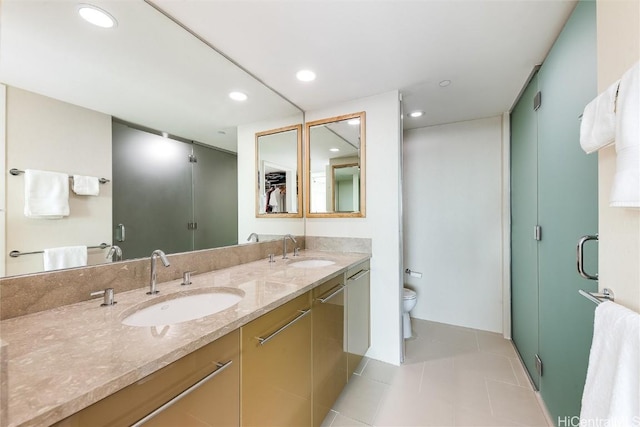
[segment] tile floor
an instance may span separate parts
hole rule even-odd
[[[400,367],[369,359],[365,359],[323,422],[323,427],[360,426],[548,426],[546,419],[520,362],[510,341],[504,339],[498,334],[420,320],[412,319],[414,337],[406,342],[406,361]]]

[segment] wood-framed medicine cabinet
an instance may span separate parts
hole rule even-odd
[[[305,195],[305,216],[309,218],[333,218],[366,217],[365,138],[365,112],[355,113],[309,122],[305,126]]]

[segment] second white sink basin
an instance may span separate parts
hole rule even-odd
[[[222,311],[238,303],[244,297],[240,294],[235,292],[215,290],[210,292],[203,292],[187,295],[179,296],[156,303],[133,312],[122,320],[123,324],[131,326],[158,326],[179,323],[197,319]]]
[[[289,264],[291,267],[302,268],[314,268],[323,267],[335,264],[335,262],[333,261],[321,259],[306,259],[308,260],[299,261]]]

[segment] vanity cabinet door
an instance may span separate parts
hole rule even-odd
[[[313,297],[313,315],[312,319],[313,339],[313,426],[320,426],[329,411],[332,407],[347,382],[347,358],[345,338],[345,311],[346,291],[344,275],[340,275],[315,288],[312,293]]]
[[[306,293],[241,327],[241,426],[311,426],[311,338],[310,293]]]
[[[347,333],[348,370],[347,374],[349,378],[355,371],[370,346],[370,265],[368,260],[348,270],[346,274],[347,298],[347,317],[346,315]]]
[[[210,377],[187,395],[143,423],[144,427],[151,426],[181,427],[194,426],[202,427],[213,426],[239,426],[239,331],[236,330],[127,387],[65,419],[56,424],[57,426],[72,427],[126,426],[135,425],[168,402],[205,378]]]

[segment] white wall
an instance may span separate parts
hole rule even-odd
[[[7,87],[6,116],[6,169],[39,169],[67,173],[111,178],[112,161],[111,146],[111,116],[100,113],[12,87]],[[13,275],[43,270],[43,258],[38,255],[27,255],[16,258],[9,257],[8,253],[13,250],[24,252],[37,251],[58,246],[84,245],[93,246],[104,242],[110,244],[112,233],[112,184],[100,185],[100,196],[76,196],[70,191],[70,215],[62,219],[48,220],[26,218],[23,213],[24,201],[24,175],[14,176],[5,174],[7,193],[6,228],[6,275]],[[89,264],[104,263],[106,251],[89,250]]]
[[[312,121],[362,111],[366,113],[366,218],[306,218],[306,235],[313,236],[372,238],[371,279],[371,335],[372,345],[367,355],[372,358],[395,364],[400,364],[402,339],[400,333],[400,271],[402,267],[400,261],[400,165],[401,156],[400,137],[400,111],[399,92],[393,91],[379,95],[351,101],[337,106],[314,111],[306,112],[306,121]]]
[[[303,118],[301,114],[277,120],[272,120],[238,126],[238,149],[237,153],[238,169],[238,240],[240,244],[245,243],[250,233],[255,232],[261,235],[282,235],[287,234],[304,235],[304,218],[256,218],[256,197],[257,177],[255,133],[303,123]],[[299,189],[302,190],[302,173],[300,170],[300,178]]]
[[[640,209],[618,208],[609,208],[609,201],[617,157],[613,146],[598,151],[599,186],[599,288],[610,288],[614,291],[616,302],[640,312]],[[636,0],[597,0],[598,90],[603,91],[615,81],[640,58],[640,2]]]
[[[489,118],[410,130],[404,132],[404,263],[406,268],[423,273],[422,278],[406,277],[405,282],[419,294],[417,304],[411,315],[416,318],[503,333],[503,187],[502,154],[502,117]]]

